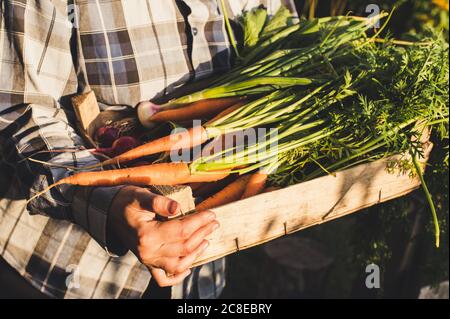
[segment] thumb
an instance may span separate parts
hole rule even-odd
[[[158,215],[166,217],[173,216],[181,213],[181,207],[179,203],[167,197],[160,195],[155,194],[150,192],[151,191],[141,192],[140,203],[141,207]]]

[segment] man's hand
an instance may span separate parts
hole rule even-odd
[[[108,232],[113,240],[131,250],[151,271],[153,277],[161,287],[175,285],[179,283],[190,274],[189,268],[208,246],[208,242],[205,238],[220,226],[215,219],[215,214],[210,211],[206,211],[180,219],[165,221],[156,221],[156,214],[162,216],[172,216],[180,213],[180,207],[178,203],[166,197],[154,194],[146,189],[133,186],[126,186],[118,193],[113,201],[108,221]]]

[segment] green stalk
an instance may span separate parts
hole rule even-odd
[[[221,0],[221,5],[222,11],[224,18],[227,30],[228,36],[229,34],[231,44],[237,57],[240,58],[240,56],[239,52],[237,48],[237,42],[235,38],[234,32],[229,21],[228,17],[228,13],[226,9],[224,0]]]
[[[295,24],[293,25],[288,27],[275,34],[268,39],[257,45],[255,49],[254,49],[244,58],[243,63],[244,65],[249,63],[259,55],[263,53],[275,43],[275,44],[280,40],[282,40],[294,32],[299,30],[302,26],[299,24]]]
[[[439,222],[437,216],[436,209],[427,185],[424,178],[422,170],[415,154],[411,151],[410,152],[416,172],[421,182],[421,186],[424,192],[430,208],[432,215],[434,225],[435,233],[435,244],[438,249],[440,245],[440,231]]]
[[[227,169],[231,169],[232,174],[242,172],[242,169],[235,170],[234,168],[246,165],[253,164],[257,167],[264,166],[264,161],[273,157],[278,156],[283,153],[296,148],[313,143],[321,139],[329,136],[341,129],[340,127],[330,130],[324,129],[299,139],[293,140],[287,143],[281,144],[275,151],[259,153],[275,141],[270,139],[246,149],[228,156],[222,157],[225,153],[234,151],[236,147],[222,151],[222,152],[203,158],[197,160],[191,163],[191,172],[206,171],[213,171]],[[299,132],[324,123],[323,120],[321,120],[306,126],[295,129],[295,132]],[[274,138],[279,140],[293,133],[286,131]]]
[[[293,86],[302,86],[309,85],[317,81],[309,78],[289,77],[259,77],[241,82],[207,89],[170,101],[170,105],[186,104],[206,99],[237,96],[242,96],[251,94],[253,89],[258,93],[262,93],[256,89],[265,85],[275,88],[285,88]]]
[[[382,26],[369,40],[369,41],[364,42],[359,48],[359,49],[368,44],[369,43],[373,42],[381,33],[387,26],[396,8],[394,5],[385,22]],[[378,19],[381,19],[382,17],[380,14]],[[372,18],[375,19],[375,18],[376,17]]]
[[[286,103],[291,101],[296,96],[289,96],[267,104],[261,109],[251,113],[247,113],[248,117],[243,117],[243,113],[237,113],[235,117],[231,117],[221,125],[214,125],[214,127],[224,131],[232,130],[238,128],[238,130],[245,129],[258,126],[262,126],[268,123],[272,123],[272,120],[287,113],[292,112],[305,102],[320,92],[326,85],[322,85],[311,92],[294,103],[286,105]],[[274,111],[270,111],[278,106],[280,108]]]
[[[327,170],[332,171],[340,170],[343,166],[345,164],[350,161],[365,155],[375,150],[385,146],[387,143],[386,139],[390,136],[395,134],[402,129],[412,124],[417,122],[418,118],[414,118],[399,125],[390,131],[369,142],[361,148],[357,150],[354,154],[343,159],[327,167]],[[321,175],[321,171],[316,171],[307,176],[306,180],[310,180],[315,178]]]
[[[264,107],[265,103],[269,103],[275,99],[283,97],[286,94],[281,91],[274,91],[268,95],[251,102],[224,116],[218,119],[213,122],[206,125],[206,127],[219,127],[221,123],[223,123],[231,118],[240,119],[251,112],[255,111],[255,109],[259,109]]]
[[[247,79],[253,75],[259,75],[261,70],[269,65],[273,65],[277,63],[281,60],[295,53],[301,54],[302,49],[281,49],[273,52],[263,59],[252,64],[247,66],[238,65],[232,69],[224,75],[212,82],[212,86],[216,86],[228,84],[234,82],[241,81]]]

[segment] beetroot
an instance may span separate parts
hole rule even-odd
[[[95,140],[98,142],[101,147],[106,148],[112,147],[113,143],[118,139],[119,135],[119,131],[117,128],[105,126],[104,127],[100,127],[97,131],[95,135]]]
[[[138,140],[136,138],[129,136],[124,136],[119,138],[113,142],[111,147],[101,148],[96,149],[96,152],[104,154],[110,157],[114,157],[119,155],[138,146],[140,144]]]

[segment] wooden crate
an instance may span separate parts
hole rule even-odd
[[[244,249],[259,245],[282,236],[350,214],[379,203],[402,196],[420,187],[420,181],[417,177],[411,178],[408,172],[403,172],[388,170],[388,164],[406,155],[399,155],[385,159],[361,165],[339,172],[334,176],[325,176],[306,182],[268,193],[262,194],[213,209],[216,214],[221,227],[208,238],[210,245],[202,256],[196,261],[195,266],[209,262]],[[92,144],[91,137],[96,128],[107,119],[118,116],[94,110],[99,107],[92,92],[73,101],[80,123],[80,128],[84,137]],[[188,187],[175,188],[154,186],[152,190],[182,202],[183,211],[192,213],[193,206],[192,190]],[[433,145],[428,141],[428,135],[424,139],[424,156],[421,160],[424,168]]]
[[[391,171],[387,169],[388,165],[402,156],[398,155],[385,159],[366,164],[362,164],[337,173],[335,177],[330,175],[268,193],[261,194],[250,198],[219,207],[213,210],[216,214],[221,227],[208,238],[210,245],[202,256],[196,261],[195,265],[199,265],[248,248],[253,247],[285,235],[316,225],[339,218],[360,210],[407,194],[420,186],[420,181],[418,177],[411,178],[408,172]],[[421,161],[423,169],[433,146],[430,142],[425,142],[424,147],[425,153]]]

